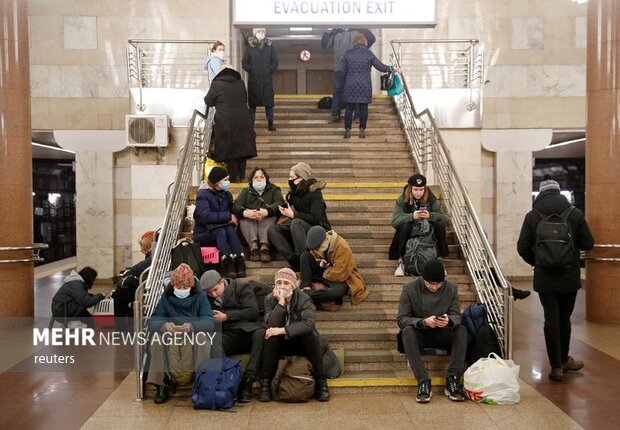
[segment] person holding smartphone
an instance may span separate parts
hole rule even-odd
[[[389,260],[400,260],[394,275],[398,276],[405,276],[404,269],[402,261],[406,251],[406,245],[411,235],[415,220],[427,220],[433,228],[433,233],[437,248],[437,254],[439,258],[446,258],[449,254],[446,236],[446,225],[449,217],[444,213],[440,202],[427,185],[427,178],[421,174],[417,173],[409,178],[401,196],[396,200],[392,216],[391,224],[396,230],[389,251]]]
[[[432,396],[431,382],[424,362],[421,356],[421,350],[425,348],[435,348],[449,350],[451,358],[447,373],[444,394],[454,401],[465,401],[460,381],[465,368],[465,357],[467,346],[467,330],[462,324],[457,285],[445,279],[445,269],[440,260],[432,260],[425,265],[421,276],[405,284],[400,299],[397,320],[400,330],[399,334],[408,360],[418,384],[416,401],[420,403],[428,403]]]

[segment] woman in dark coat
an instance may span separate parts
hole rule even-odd
[[[255,139],[256,135],[251,123],[247,107],[247,93],[239,72],[230,68],[223,68],[215,77],[205,98],[206,107],[216,107],[214,131],[214,150],[213,157],[215,161],[227,163],[232,182],[243,182],[245,176],[246,160],[257,155]]]
[[[232,195],[228,190],[230,185],[228,172],[222,168],[218,166],[212,168],[208,175],[208,180],[200,186],[196,196],[196,205],[194,213],[195,226],[193,233],[194,239],[204,246],[218,246],[222,271],[225,276],[231,278],[242,278],[246,276],[246,267],[243,253],[241,251],[241,244],[235,228],[238,222],[237,218],[232,212],[233,200]]]
[[[359,138],[365,138],[365,132],[368,116],[368,105],[372,100],[372,87],[370,71],[373,67],[382,72],[390,71],[391,67],[382,63],[367,47],[368,43],[365,34],[360,34],[353,39],[353,48],[346,52],[344,59],[344,67],[345,79],[343,99],[346,105],[345,118],[345,138],[350,138],[352,121],[353,111],[359,112],[360,129],[359,134]]]
[[[250,37],[248,41],[249,45],[244,54],[242,61],[242,67],[249,74],[248,83],[250,116],[253,124],[255,120],[256,110],[256,106],[265,106],[265,110],[268,123],[268,129],[275,132],[274,119],[274,93],[272,77],[273,72],[278,68],[278,57],[271,41],[265,38],[267,31],[263,28],[257,28],[253,30],[254,37]]]
[[[290,192],[286,195],[286,205],[278,207],[280,218],[277,224],[271,227],[268,232],[269,240],[288,262],[295,271],[300,271],[300,256],[306,249],[306,234],[312,226],[320,225],[327,230],[331,230],[331,226],[327,218],[326,207],[322,192],[326,185],[323,181],[318,181],[312,177],[312,168],[307,164],[302,162],[292,166],[289,175]]]

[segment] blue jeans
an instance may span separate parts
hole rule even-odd
[[[268,120],[269,121],[273,121],[274,117],[274,107],[272,106],[266,106],[265,108],[266,116]],[[249,106],[249,111],[252,122],[253,123],[255,122],[256,112],[256,106]]]

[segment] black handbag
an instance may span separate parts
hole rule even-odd
[[[381,75],[381,90],[384,91],[390,90],[390,89],[394,88],[395,84],[394,72],[391,70]]]

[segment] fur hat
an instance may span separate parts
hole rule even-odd
[[[200,283],[202,288],[205,293],[209,291],[215,287],[219,283],[222,278],[219,272],[215,270],[209,270],[202,275],[200,279]]]
[[[310,166],[304,162],[300,162],[293,166],[290,170],[294,172],[296,175],[300,177],[306,181],[309,179],[312,174],[312,170]]]
[[[424,267],[421,275],[423,279],[429,282],[443,282],[445,279],[445,270],[443,265],[440,260],[432,260],[427,263]]]
[[[307,234],[306,243],[308,249],[313,250],[319,248],[325,239],[326,237],[326,231],[321,225],[317,225],[310,228]]]
[[[559,191],[561,190],[559,183],[557,181],[550,179],[552,178],[548,175],[543,176],[543,181],[541,181],[539,189],[539,192],[547,191],[548,190],[555,189]]]
[[[416,187],[422,187],[426,186],[427,181],[425,176],[422,175],[418,173],[416,173],[409,178],[407,182],[410,185]]]
[[[279,280],[284,280],[290,283],[294,286],[297,286],[298,280],[297,281],[297,276],[293,270],[289,268],[281,268],[276,272],[274,281],[276,282]]]
[[[186,289],[190,288],[194,286],[194,274],[191,268],[185,263],[181,263],[174,271],[172,274],[171,279],[172,286],[181,289]]]
[[[228,171],[225,169],[219,166],[214,166],[211,170],[208,175],[208,180],[211,184],[215,184],[219,182],[229,175]]]

